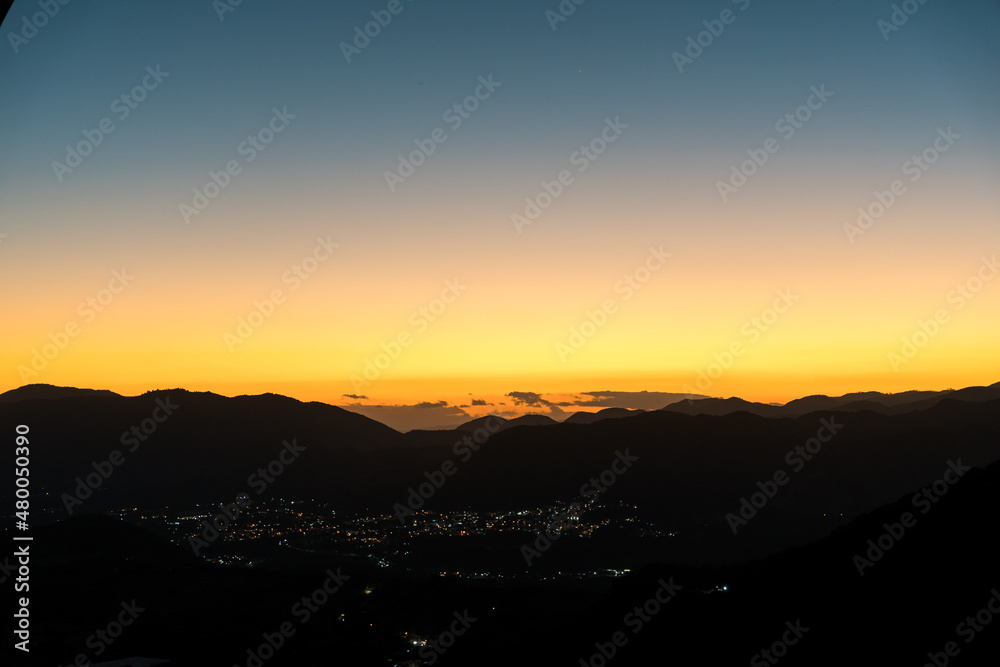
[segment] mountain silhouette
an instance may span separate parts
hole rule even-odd
[[[29,400],[48,400],[75,397],[97,396],[104,397],[116,397],[120,395],[108,390],[81,389],[70,387],[62,387],[46,384],[29,384],[16,389],[0,393],[0,403],[14,403]]]
[[[601,498],[637,505],[651,522],[677,535],[662,546],[675,562],[730,563],[761,556],[814,539],[910,489],[936,480],[951,459],[982,467],[1000,458],[995,416],[1000,409],[999,386],[957,391],[891,407],[897,414],[869,411],[821,411],[796,416],[762,417],[743,410],[721,415],[685,414],[662,410],[585,423],[558,423],[539,414],[507,422],[464,461],[456,455],[467,430],[400,433],[366,417],[332,406],[273,395],[229,397],[179,390],[155,391],[136,397],[81,395],[0,403],[0,427],[12,432],[16,423],[30,423],[33,448],[32,483],[38,505],[50,509],[54,518],[69,516],[67,500],[117,450],[125,460],[72,512],[97,513],[120,507],[231,502],[241,492],[260,499],[284,497],[315,498],[345,509],[376,507],[388,512],[447,461],[456,464],[456,471],[426,503],[427,509],[518,509],[581,499],[581,489],[626,451],[639,459]],[[752,522],[734,535],[727,518],[782,470],[790,479]],[[293,440],[303,452],[263,489],[252,475],[269,466]],[[839,425],[837,434],[808,459],[794,452],[816,437],[825,420]],[[153,421],[158,401],[178,406],[161,424]],[[737,400],[715,401],[716,406],[745,406]],[[12,486],[0,490],[5,502],[12,501]],[[136,426],[146,440],[129,439]],[[142,424],[156,428],[146,436]]]
[[[959,400],[978,402],[1000,398],[1000,383],[984,387],[971,387],[959,390],[931,391],[909,391],[893,394],[886,394],[878,392],[856,392],[837,397],[814,395],[792,400],[783,405],[776,405],[751,402],[735,397],[725,399],[717,398],[687,399],[667,405],[661,410],[692,415],[724,415],[736,412],[745,412],[765,417],[796,416],[824,410],[834,410],[848,412],[868,410],[885,414],[897,414],[929,408],[948,398]]]
[[[569,416],[563,423],[593,423],[605,419],[616,419],[634,416],[641,414],[646,411],[640,410],[635,410],[624,408],[606,408],[596,412],[577,412]]]

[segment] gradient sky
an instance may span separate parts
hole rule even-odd
[[[25,40],[12,38],[39,9],[36,2],[17,0],[2,24],[0,59],[0,271],[4,324],[0,332],[0,389],[34,382],[103,388],[128,393],[177,386],[232,395],[269,391],[338,404],[395,406],[397,427],[451,423],[489,412],[552,411],[552,405],[516,402],[510,392],[534,392],[584,404],[583,392],[690,392],[781,402],[806,394],[955,388],[1000,380],[1000,283],[987,261],[1000,251],[1000,41],[1000,4],[986,0],[929,0],[892,33],[878,27],[894,13],[890,2],[585,2],[554,29],[545,11],[558,11],[559,2],[410,0],[349,64],[340,46],[389,2],[243,3],[220,16],[210,1],[69,3]],[[392,192],[384,176],[439,127],[448,139]],[[717,185],[770,137],[779,149],[724,202]],[[179,208],[233,159],[241,170],[205,209],[186,221]],[[565,169],[573,179],[535,221],[518,229],[511,219]],[[107,117],[115,127],[72,172],[57,174],[53,165]],[[673,57],[726,9],[733,20],[682,71]],[[295,115],[251,163],[239,146],[271,122],[275,108]],[[898,178],[903,193],[859,236],[844,231]],[[276,289],[285,299],[238,345],[225,337]],[[476,91],[481,76],[501,84],[455,129],[443,114]],[[790,136],[775,124],[823,87],[833,94]],[[627,126],[583,172],[576,151],[601,135],[609,118]],[[559,346],[609,299],[615,310],[572,354]],[[169,74],[122,118],[120,101],[156,67]],[[915,181],[911,162],[949,129],[957,137]],[[318,237],[340,245],[302,281],[287,273],[315,252]],[[97,313],[86,307],[123,267],[134,278]],[[411,343],[367,380],[363,369],[403,333]],[[449,280],[465,287],[433,322],[419,313],[440,297]],[[906,357],[903,344],[940,310],[942,323]],[[766,317],[780,290],[796,299],[764,330],[751,319]],[[651,247],[671,255],[660,269],[644,274]],[[710,367],[736,343],[744,351],[718,373]],[[73,324],[80,328],[61,350],[50,346]],[[628,275],[649,279],[630,292],[619,283]],[[972,279],[967,298],[953,291]]]

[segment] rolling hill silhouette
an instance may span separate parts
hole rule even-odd
[[[37,503],[67,517],[65,498],[117,450],[124,460],[74,512],[97,513],[120,507],[230,502],[241,492],[258,498],[250,477],[276,459],[289,441],[305,449],[258,497],[316,498],[344,508],[392,508],[449,460],[458,468],[426,504],[429,509],[517,509],[580,499],[582,487],[611,465],[617,452],[627,450],[639,460],[602,497],[637,505],[648,520],[678,535],[663,546],[663,556],[677,562],[722,563],[742,561],[814,539],[910,489],[936,480],[951,459],[982,467],[1000,458],[996,413],[1000,412],[1000,386],[965,389],[888,407],[889,412],[833,410],[793,416],[762,417],[743,410],[721,415],[688,415],[669,410],[629,413],[588,423],[555,423],[544,417],[541,425],[520,425],[512,419],[465,461],[455,454],[467,430],[400,433],[370,419],[330,405],[302,402],[275,395],[224,397],[181,390],[155,391],[136,397],[84,393],[50,398],[32,397],[0,403],[0,426],[11,432],[17,422],[31,425],[33,492],[39,495]],[[789,480],[735,537],[727,518],[781,471]],[[839,425],[835,436],[811,455],[795,454],[820,432],[824,420]],[[177,406],[161,424],[151,420],[160,400]],[[144,441],[129,439],[132,427],[156,426]],[[10,501],[10,485],[0,495]]]
[[[792,400],[782,406],[747,401],[734,397],[726,399],[712,398],[682,400],[666,406],[661,410],[692,415],[704,414],[721,415],[744,412],[766,417],[787,416],[796,416],[824,410],[834,410],[848,412],[868,410],[885,414],[898,414],[932,407],[947,398],[976,402],[1000,398],[1000,383],[985,387],[972,387],[959,390],[931,391],[910,391],[893,394],[874,392],[849,393],[839,397],[815,395]]]

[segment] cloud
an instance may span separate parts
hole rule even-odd
[[[568,414],[560,408],[576,407],[587,408],[605,408],[614,407],[647,410],[657,410],[682,400],[694,398],[707,398],[704,396],[679,393],[646,391],[631,392],[605,390],[585,392],[571,397],[575,400],[565,400],[565,395],[558,395],[561,400],[557,401],[549,400],[546,396],[556,397],[557,395],[547,395],[534,392],[509,392],[506,396],[512,398],[515,406],[520,407],[547,408],[549,416],[559,419]]]
[[[548,408],[548,413],[540,412],[536,414],[543,414],[557,420],[565,419],[568,415],[560,406],[571,406],[576,404],[573,402],[552,402],[542,397],[542,395],[532,392],[510,392],[506,395],[513,398],[515,406],[524,406],[544,408]]]
[[[471,406],[484,406],[489,405],[485,400],[481,399],[473,399],[471,404],[473,405]]]
[[[368,397],[364,395],[347,394],[343,394],[342,397],[344,397],[356,400],[360,400],[367,399]]]
[[[412,407],[420,409],[441,408],[449,407],[447,401],[442,400],[437,402],[426,402],[426,401],[418,403]]]
[[[515,405],[524,405],[536,407],[539,407],[551,405],[549,401],[541,398],[541,395],[533,392],[510,392],[506,395],[513,399]]]

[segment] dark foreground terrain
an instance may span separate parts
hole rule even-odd
[[[996,538],[1000,482],[997,386],[920,399],[911,411],[891,406],[761,416],[708,403],[717,414],[684,414],[691,406],[578,423],[511,427],[498,431],[465,462],[452,447],[460,432],[398,433],[355,414],[278,397],[225,398],[172,391],[179,408],[71,513],[59,499],[120,444],[120,432],[142,419],[159,393],[133,398],[99,395],[0,401],[2,428],[31,422],[33,512],[30,580],[31,656],[4,646],[4,665],[84,665],[134,656],[169,660],[171,665],[653,665],[681,664],[822,665],[995,665],[1000,654],[1000,571]],[[309,447],[259,494],[246,475],[276,457],[282,438],[296,435]],[[204,548],[192,548],[209,515],[243,492],[249,507]],[[399,518],[395,508],[448,459],[459,466],[417,511]],[[13,546],[0,556],[0,584],[5,592],[7,637],[11,639],[17,565]],[[581,488],[625,450],[636,460],[599,493],[581,494]],[[823,422],[841,425],[801,467],[786,455],[816,435]],[[14,516],[7,516],[5,543],[12,546]],[[783,485],[768,485],[778,471],[790,476]],[[526,544],[538,552],[526,560]]]
[[[190,553],[119,521],[101,517],[74,518],[37,531],[34,547],[40,555],[32,571],[34,626],[31,661],[15,664],[68,665],[81,653],[92,659],[101,641],[87,638],[119,617],[123,602],[135,602],[143,611],[102,656],[152,655],[179,665],[247,665],[248,653],[287,622],[295,631],[264,665],[387,665],[420,656],[411,639],[433,638],[450,629],[456,612],[474,620],[436,662],[443,665],[555,665],[602,664],[590,657],[621,633],[612,664],[771,664],[759,653],[785,638],[796,643],[773,649],[785,665],[922,665],[953,641],[956,665],[989,665],[1000,652],[1000,614],[981,610],[1000,607],[996,530],[1000,465],[968,471],[925,515],[913,503],[912,494],[863,516],[819,542],[733,568],[695,568],[658,563],[608,583],[533,580],[483,581],[393,572],[348,559],[302,564],[292,570],[225,567],[201,562]],[[855,561],[908,512],[916,519],[871,566]],[[301,605],[333,572],[343,579],[340,589],[314,611]]]

